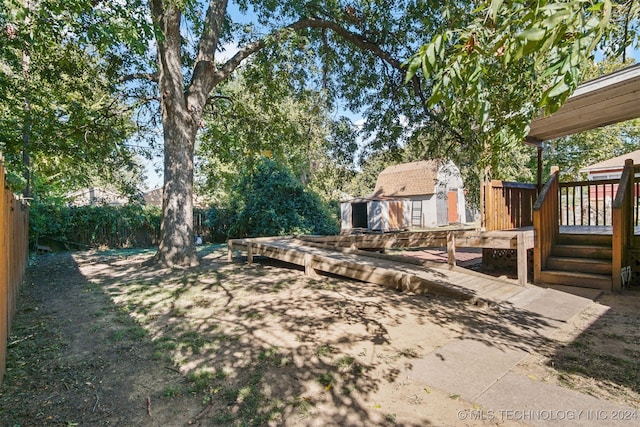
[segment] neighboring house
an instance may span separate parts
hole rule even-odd
[[[451,223],[466,223],[464,189],[459,170],[451,161],[427,160],[390,166],[380,173],[373,195],[366,197],[343,202],[341,208],[342,230],[346,231],[359,228],[380,231],[387,231],[411,228],[421,228],[447,225]]]
[[[91,187],[72,192],[67,195],[70,205],[75,206],[104,205],[119,206],[128,203],[129,198],[122,195],[114,191],[98,187]]]
[[[147,191],[142,195],[144,202],[145,206],[153,206],[157,207],[162,208],[163,198],[163,187],[160,187]],[[194,194],[194,208],[206,209],[208,206],[208,204],[204,198]]]
[[[147,191],[143,195],[143,199],[146,206],[162,207],[163,199],[163,186],[155,189]]]
[[[628,159],[632,159],[635,165],[640,164],[640,149],[632,152],[619,156],[600,162],[594,164],[581,169],[579,171],[588,174],[588,180],[597,180],[620,179],[621,177],[625,162]]]

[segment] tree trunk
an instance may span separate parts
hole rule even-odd
[[[153,0],[150,3],[154,20],[164,35],[157,40],[159,75],[158,81],[161,98],[161,106],[164,146],[164,185],[160,243],[155,259],[158,263],[171,267],[189,267],[198,265],[193,232],[193,187],[194,151],[196,135],[200,124],[202,107],[189,106],[185,92],[181,56],[181,37],[180,33],[181,13],[178,5],[171,1]],[[206,101],[207,92],[202,96]]]
[[[187,267],[199,265],[195,249],[193,226],[193,190],[194,148],[197,129],[190,115],[173,110],[171,114],[167,114],[163,121],[164,137],[164,186],[161,231],[161,239],[156,259],[161,264],[172,267],[177,266]]]

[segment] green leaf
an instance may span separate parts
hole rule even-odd
[[[444,39],[443,35],[439,34],[434,40],[433,44],[435,45],[435,49],[436,53],[441,61],[444,60],[444,55],[445,51],[444,46]]]
[[[405,82],[405,83],[412,79],[415,74],[422,64],[422,62],[419,56],[415,55],[409,60],[409,62],[406,75]]]
[[[434,91],[427,101],[427,105],[430,109],[431,108],[435,107],[437,103],[441,101],[443,97],[443,94],[441,90],[435,90],[435,88],[434,87]]]
[[[548,97],[551,98],[555,98],[564,93],[570,90],[570,87],[566,84],[564,80],[560,80],[555,86],[554,85],[548,93]]]
[[[428,45],[426,52],[426,56],[429,63],[432,67],[434,67],[436,63],[436,54],[435,47],[434,43],[432,43]]]
[[[552,15],[544,20],[541,24],[544,28],[549,29],[555,28],[559,24],[563,21],[570,16],[570,12],[566,10],[562,10]]]
[[[540,28],[535,27],[533,28],[529,28],[518,34],[518,38],[530,41],[539,41],[543,39],[546,33],[546,29]]]
[[[503,3],[503,0],[492,0],[491,3],[490,7],[492,20],[496,22],[499,10]]]

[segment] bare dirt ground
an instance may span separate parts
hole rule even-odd
[[[479,421],[460,420],[458,414],[478,406],[413,380],[408,373],[414,361],[451,340],[504,322],[500,312],[445,298],[404,294],[379,286],[329,277],[307,278],[298,270],[265,261],[248,266],[239,259],[229,263],[224,246],[203,247],[201,267],[189,270],[163,270],[144,265],[152,251],[132,251],[63,253],[39,256],[31,266],[21,292],[9,344],[7,372],[0,390],[0,426],[80,425],[159,426],[215,425],[352,426],[477,425]],[[514,369],[533,379],[550,382],[634,407],[640,405],[640,292],[630,290],[621,295],[606,295],[571,321],[556,337]],[[487,420],[482,423],[508,425],[497,420]]]

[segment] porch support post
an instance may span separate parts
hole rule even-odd
[[[447,234],[447,248],[448,264],[454,266],[456,266],[455,248],[455,235],[453,231],[449,231]]]
[[[517,234],[517,268],[518,284],[521,286],[526,286],[528,279],[528,265],[527,252],[525,234],[521,232]]]
[[[540,144],[537,147],[537,183],[538,193],[541,191],[542,187],[542,181],[543,161],[542,155],[543,153],[543,148]]]

